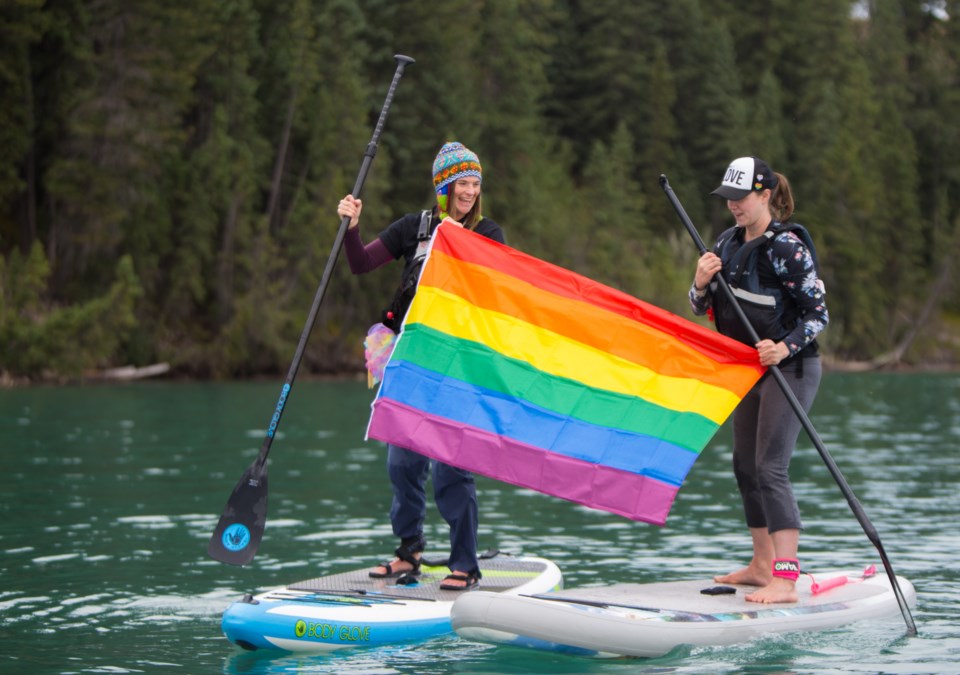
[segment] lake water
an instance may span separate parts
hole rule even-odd
[[[376,564],[395,548],[386,514],[389,496],[381,444],[362,440],[372,393],[358,382],[296,382],[270,458],[270,511],[265,537],[253,564],[238,569],[207,558],[206,543],[233,485],[255,457],[280,390],[280,383],[144,383],[102,386],[40,387],[0,391],[0,673],[581,673],[960,673],[960,573],[957,564],[960,534],[960,376],[952,374],[873,374],[827,374],[810,418],[877,531],[896,572],[915,583],[917,637],[906,637],[902,615],[833,631],[767,637],[741,646],[691,649],[656,660],[592,660],[476,643],[452,635],[426,642],[306,657],[281,657],[243,651],[223,638],[218,624],[225,608],[244,593],[317,575]],[[730,431],[725,426],[693,467],[664,528],[646,526],[480,477],[481,547],[549,557],[563,568],[566,587],[680,579],[728,570],[747,561],[750,547],[729,465]],[[880,560],[815,449],[803,436],[793,463],[793,475],[806,525],[800,552],[805,568],[860,567]],[[429,553],[442,553],[447,530],[434,509],[428,516]]]

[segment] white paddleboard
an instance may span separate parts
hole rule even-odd
[[[223,615],[222,630],[229,640],[248,650],[281,650],[291,652],[313,652],[365,646],[378,646],[402,641],[421,640],[452,632],[450,612],[457,597],[480,590],[458,591],[439,590],[439,585],[450,571],[446,566],[424,566],[414,584],[398,584],[396,578],[375,579],[368,576],[369,568],[311,579],[244,598],[230,605]],[[478,588],[491,595],[518,594],[534,595],[562,588],[562,574],[552,561],[536,557],[516,557],[500,554],[493,557],[480,559],[481,578]]]
[[[757,588],[752,586],[718,584],[710,579],[643,584],[618,584],[605,587],[570,589],[540,594],[499,595],[480,591],[458,598],[450,614],[453,627],[459,635],[473,640],[597,657],[658,657],[681,645],[723,645],[745,642],[762,634],[831,629],[861,620],[896,615],[901,611],[887,575],[882,570],[866,578],[864,571],[832,570],[815,573],[818,588],[834,586],[817,594],[811,593],[812,578],[803,574],[796,584],[800,597],[797,603],[761,604],[745,601],[744,596]],[[916,604],[916,591],[909,581],[897,576],[898,585],[909,607]],[[720,588],[722,594],[703,594],[703,590]]]

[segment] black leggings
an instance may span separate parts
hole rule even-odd
[[[802,529],[800,514],[790,481],[788,469],[797,438],[802,427],[800,420],[773,377],[768,374],[761,379],[738,405],[733,418],[734,444],[733,467],[743,502],[747,527],[753,528],[766,527],[770,533],[785,529]],[[808,357],[801,363],[795,362],[779,367],[786,381],[805,411],[809,411],[818,390],[821,378],[821,363],[819,357]]]

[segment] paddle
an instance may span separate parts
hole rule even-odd
[[[331,276],[339,255],[350,218],[343,217],[290,367],[257,458],[246,470],[234,488],[208,544],[208,554],[218,561],[243,566],[251,561],[259,548],[266,522],[268,493],[267,458],[286,403]],[[396,69],[371,140],[367,146],[356,181],[351,194],[357,198],[360,194],[377,149],[378,142],[399,81],[406,66],[415,63],[414,59],[403,55],[395,55]]]
[[[777,366],[769,366],[768,370],[772,375],[790,404],[840,489],[867,536],[877,549],[906,622],[908,635],[913,636],[917,635],[917,629],[906,601],[876,530],[868,518],[857,498],[845,480],[836,464],[824,445],[806,413]],[[661,173],[660,184],[681,220],[697,246],[701,255],[708,251],[695,227],[669,184],[666,176]],[[717,274],[715,278],[746,329],[752,341],[756,343],[760,341],[759,337],[722,274]]]

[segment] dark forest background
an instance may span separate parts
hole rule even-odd
[[[0,0],[0,372],[8,378],[70,377],[111,366],[169,363],[176,374],[198,377],[245,377],[286,372],[339,225],[335,203],[352,187],[400,53],[416,58],[400,83],[364,193],[363,239],[368,240],[398,216],[432,204],[431,160],[444,140],[460,140],[479,154],[484,167],[484,212],[505,227],[509,244],[690,318],[686,295],[698,254],[657,182],[664,173],[708,243],[730,222],[722,200],[708,197],[732,157],[758,154],[791,179],[798,202],[796,215],[815,235],[833,319],[821,342],[832,363],[950,366],[960,361],[960,290],[953,272],[960,246],[960,2],[812,0],[442,0]],[[339,373],[362,370],[362,337],[394,291],[401,266],[354,278],[341,259],[327,293],[300,372]]]

